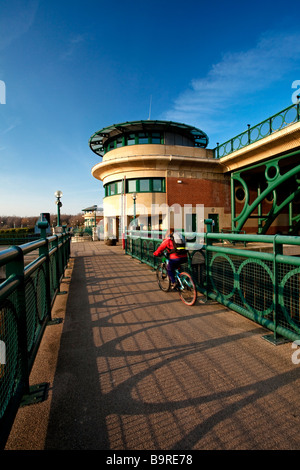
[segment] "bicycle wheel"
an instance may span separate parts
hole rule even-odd
[[[168,276],[166,267],[165,263],[161,263],[157,268],[156,273],[158,284],[161,290],[165,291],[165,292],[169,291],[170,287],[170,280]]]
[[[179,287],[179,294],[182,301],[187,305],[191,306],[195,304],[197,297],[197,291],[194,282],[192,278],[188,273],[183,272],[179,274],[182,286],[183,287]]]

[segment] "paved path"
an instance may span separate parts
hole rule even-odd
[[[19,409],[6,449],[129,450],[256,449],[300,449],[300,407],[299,402],[300,365],[293,365],[291,343],[275,346],[262,339],[267,330],[215,303],[203,304],[187,307],[179,299],[177,293],[163,293],[158,289],[153,270],[123,254],[121,247],[107,247],[101,242],[72,243],[72,256],[62,288],[66,293],[57,297],[53,312],[54,317],[63,317],[63,323],[47,327],[32,374],[31,383],[50,382],[48,399],[42,403]]]

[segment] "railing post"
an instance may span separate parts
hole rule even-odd
[[[277,321],[279,300],[278,283],[278,266],[277,262],[276,257],[279,254],[283,254],[283,249],[281,244],[276,243],[276,237],[279,235],[275,235],[273,241],[273,311],[274,333],[274,341],[276,344],[277,338]]]
[[[235,184],[233,176],[233,174],[231,174],[231,184],[230,188],[231,194],[231,230],[234,231],[235,229],[236,222],[235,221],[236,216],[235,203]]]
[[[128,235],[127,231],[127,227],[125,227],[125,232],[124,230],[125,235],[124,242],[125,254],[128,254],[127,247],[127,239]]]
[[[56,249],[54,254],[55,258],[56,279],[56,285],[55,287],[57,292],[60,292],[60,276],[59,257],[59,239],[57,234],[55,234],[55,240],[53,244]]]
[[[62,227],[63,229],[62,235],[63,234],[62,240],[63,238],[62,253],[62,266],[63,276],[64,274],[67,263],[66,240],[66,225],[63,225]]]
[[[207,228],[206,233],[209,234],[207,233],[212,233],[212,226],[213,220],[211,219],[205,219],[204,222]]]
[[[270,117],[269,120],[269,135],[271,135],[273,131],[272,126],[272,117]]]
[[[61,232],[58,236],[58,248],[57,252],[58,256],[58,261],[59,279],[59,286],[60,284],[62,279],[63,273],[62,258],[63,240],[63,235]]]
[[[29,393],[29,367],[27,341],[27,315],[25,291],[24,268],[24,257],[22,249],[18,246],[13,246],[12,248],[18,251],[18,257],[13,261],[6,264],[6,278],[13,276],[18,279],[19,283],[16,289],[16,305],[18,337],[21,364],[20,368],[21,372],[21,382],[24,387],[23,393]]]
[[[205,295],[207,300],[208,298],[208,290],[210,274],[209,266],[209,262],[207,246],[212,244],[212,239],[209,238],[209,234],[212,232],[212,224],[213,220],[211,219],[205,219],[204,222],[206,226],[206,231],[204,235],[206,248],[205,251],[205,258],[206,272],[205,291]]]
[[[246,125],[248,126],[248,132],[247,130],[248,134],[248,144],[252,143],[251,142],[250,128],[250,124]]]
[[[44,256],[46,257],[45,264],[45,268],[46,290],[46,300],[47,310],[46,315],[50,320],[51,318],[51,305],[50,282],[50,271],[49,248],[49,242],[47,238],[46,230],[48,226],[48,222],[44,221],[39,221],[38,223],[38,227],[40,230],[42,239],[45,240],[45,244],[41,247],[39,249],[39,256]]]

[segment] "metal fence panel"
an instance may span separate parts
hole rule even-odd
[[[6,279],[0,282],[0,418],[0,448],[4,446],[17,411],[24,393],[28,393],[29,387],[29,375],[43,334],[46,326],[51,317],[51,308],[70,255],[70,235],[64,233],[47,239],[44,223],[40,221],[42,238],[37,241],[18,246],[14,246],[0,253],[0,266],[6,267]],[[25,267],[24,255],[38,250],[39,256]]]
[[[242,234],[205,233],[194,235],[198,238],[203,238],[205,242],[204,246],[193,250],[192,243],[188,258],[188,265],[184,268],[189,270],[199,291],[205,294],[207,298],[213,299],[271,330],[274,334],[274,338],[281,336],[293,341],[300,338],[300,308],[299,304],[300,286],[300,257],[283,255],[283,245],[288,244],[300,247],[300,237],[252,235]],[[153,252],[161,242],[161,238],[151,238],[151,234],[145,232],[139,236],[128,233],[126,240],[126,253],[155,268],[159,261],[153,256]],[[251,242],[272,244],[272,252],[254,251],[237,247],[239,242],[247,248]],[[231,246],[224,245],[224,240],[233,242]]]

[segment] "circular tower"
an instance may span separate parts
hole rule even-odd
[[[163,230],[175,225],[187,231],[200,231],[199,226],[208,215],[207,211],[224,215],[227,210],[230,219],[230,190],[228,194],[228,201],[223,192],[224,175],[219,161],[214,158],[213,150],[207,149],[208,137],[205,132],[190,125],[167,121],[148,120],[144,121],[134,121],[111,125],[94,133],[89,140],[90,149],[102,159],[92,169],[92,175],[103,182],[105,192],[103,201],[104,219],[104,236],[119,238],[126,228],[137,227],[142,230]],[[198,205],[203,208],[203,214],[199,209]],[[180,210],[187,206],[188,210]],[[224,208],[228,202],[229,208]]]

